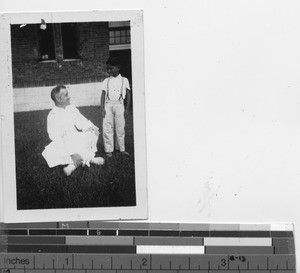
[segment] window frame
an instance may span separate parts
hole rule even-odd
[[[130,26],[123,26],[119,27],[110,27],[109,30],[109,42],[110,50],[111,50],[130,49],[131,41],[131,31]],[[120,35],[116,37],[120,39],[120,42],[115,42],[116,36],[111,34],[115,33],[114,34],[118,31],[120,32]],[[122,31],[126,31],[125,36],[122,36]],[[125,38],[125,42],[123,43],[121,42],[122,38]],[[114,41],[112,44],[112,39],[114,39]]]
[[[38,55],[39,56],[38,61],[41,62],[57,62],[62,63],[60,62],[67,61],[80,60],[80,56],[78,46],[79,40],[78,33],[78,29],[76,29],[77,32],[75,36],[77,40],[76,45],[76,49],[74,49],[78,52],[76,54],[77,56],[73,58],[71,57],[65,58],[64,49],[65,51],[63,40],[63,36],[62,25],[65,24],[77,24],[75,23],[60,23],[56,24],[54,23],[50,23],[52,24],[46,24],[47,28],[51,25],[52,30],[51,37],[53,43],[54,57],[52,58],[43,58],[44,54],[42,56],[41,51],[40,34],[42,30],[40,29],[40,25],[37,25],[38,28],[37,31]],[[78,27],[77,25],[76,28]]]

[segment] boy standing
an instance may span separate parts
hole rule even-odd
[[[102,110],[103,120],[103,132],[104,150],[107,156],[111,157],[114,150],[114,130],[116,134],[116,149],[120,151],[124,155],[129,155],[129,153],[125,151],[125,118],[128,114],[130,103],[131,98],[129,82],[127,78],[121,76],[120,71],[121,66],[118,58],[114,57],[110,57],[106,62],[107,70],[109,77],[104,80],[102,84],[101,106]],[[126,97],[126,104],[124,108],[124,101]]]

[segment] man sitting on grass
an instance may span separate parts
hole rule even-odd
[[[83,116],[75,106],[70,105],[70,97],[66,87],[62,85],[52,88],[51,97],[55,104],[54,108],[49,113],[47,119],[47,131],[52,142],[46,146],[42,154],[50,168],[60,165],[68,165],[63,169],[64,173],[68,176],[78,167],[92,164],[103,165],[105,160],[101,157],[94,157],[97,150],[96,146],[99,134],[98,128],[90,121]]]

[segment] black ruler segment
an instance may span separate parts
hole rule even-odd
[[[271,237],[271,232],[269,231],[240,231],[238,235],[235,237],[253,237],[257,238],[262,237]]]
[[[29,229],[29,235],[53,235],[51,236],[57,235],[57,230],[55,229]]]
[[[149,235],[149,231],[147,230],[119,230],[118,235],[123,236],[147,236]]]
[[[175,230],[150,230],[149,236],[150,234],[150,236],[154,236],[171,237],[178,237],[180,234],[180,232]]]
[[[76,245],[74,246],[68,246],[66,252],[71,253],[117,253],[115,254],[123,253],[127,254],[128,253],[136,253],[136,247],[134,246],[118,246],[112,245],[108,246],[104,246],[84,245]]]
[[[87,234],[87,230],[83,229],[59,229],[61,230],[57,230],[57,235],[82,235],[86,236]]]
[[[7,246],[7,252],[12,252],[12,253],[16,252],[21,253],[119,253],[136,253],[136,246],[115,246],[111,245],[107,246],[99,245],[67,245],[38,245],[39,244],[33,245],[13,244]]]
[[[10,230],[5,229],[3,230],[2,230],[1,234],[6,235],[28,235],[28,230],[22,229],[8,229]]]
[[[132,230],[110,229],[71,229],[64,228],[60,229],[6,229],[0,230],[0,235],[86,235],[90,233],[89,235],[101,235],[97,233],[103,233],[102,235],[115,235],[119,232],[121,235],[136,236],[154,236],[191,237],[250,237],[257,238],[261,237],[278,238],[293,238],[293,232],[286,231],[280,232],[256,231],[243,231],[239,232],[221,231],[189,231],[151,230]]]
[[[180,236],[183,237],[210,237],[209,231],[180,231]]]
[[[89,235],[92,236],[116,236],[117,234],[117,230],[106,230],[101,229],[97,230],[89,230]]]

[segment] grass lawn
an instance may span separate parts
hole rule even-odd
[[[97,207],[136,206],[135,181],[134,154],[133,123],[132,114],[127,117],[126,122],[126,150],[130,153],[129,157],[114,153],[113,158],[106,158],[106,163],[104,167],[95,165],[79,168],[70,176],[66,177],[63,172],[63,166],[54,167],[50,169],[41,154],[45,146],[50,143],[47,132],[47,126],[46,122],[47,116],[50,110],[38,111],[15,113],[14,117],[15,135],[16,169],[17,191],[17,206],[19,210],[29,209],[72,208]],[[80,107],[80,112],[102,130],[102,121],[100,107],[96,106]],[[104,156],[102,136],[100,134],[98,144],[98,151],[96,156]]]

